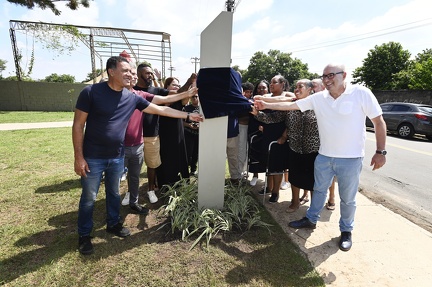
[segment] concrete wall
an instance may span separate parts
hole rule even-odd
[[[432,105],[432,91],[418,90],[403,90],[399,91],[373,91],[377,98],[379,103],[390,102],[406,102],[424,104]]]
[[[51,83],[39,82],[1,81],[0,82],[0,111],[73,111],[77,98],[82,89],[87,85],[85,84]]]
[[[44,82],[32,82],[0,81],[0,111],[73,111],[77,98],[79,94],[86,84],[46,83]],[[432,91],[373,91],[380,103],[393,101],[419,103],[432,105]]]

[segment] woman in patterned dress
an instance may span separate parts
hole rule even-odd
[[[280,111],[270,114],[266,114],[261,112],[257,112],[256,118],[261,121],[266,123],[285,122],[286,129],[279,139],[278,143],[285,143],[288,138],[289,146],[289,182],[291,183],[292,195],[292,200],[287,212],[295,212],[300,206],[299,194],[301,189],[312,191],[314,183],[314,163],[320,145],[318,129],[316,117],[314,111],[307,111],[303,113],[297,110],[295,111]],[[296,82],[296,87],[294,92],[297,99],[305,98],[313,93],[313,85],[311,81],[307,79],[302,79]]]

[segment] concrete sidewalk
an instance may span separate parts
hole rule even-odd
[[[265,206],[274,218],[288,235],[300,248],[306,255],[319,274],[323,277],[326,285],[339,286],[432,286],[432,271],[430,266],[432,262],[432,234],[382,206],[374,203],[359,192],[357,199],[357,209],[354,229],[352,233],[353,239],[353,248],[347,252],[339,251],[338,244],[340,236],[339,225],[340,211],[336,185],[336,208],[333,212],[324,208],[315,230],[300,229],[296,230],[288,227],[288,222],[300,219],[305,216],[309,202],[293,213],[286,212],[291,200],[291,189],[281,190],[278,204],[268,204],[269,195],[266,195]],[[263,173],[253,191],[258,192],[264,184],[264,176]]]
[[[18,130],[27,129],[48,128],[69,127],[71,127],[73,122],[71,121],[64,121],[60,122],[50,122],[30,123],[6,123],[0,124],[0,131],[3,130]]]
[[[336,210],[330,211],[324,208],[315,230],[296,230],[288,227],[289,222],[304,217],[309,204],[302,205],[299,210],[294,213],[286,213],[291,199],[291,189],[281,190],[278,204],[268,204],[269,194],[265,199],[265,206],[287,234],[301,249],[318,272],[324,279],[326,285],[335,286],[387,286],[391,287],[400,286],[432,286],[432,271],[430,266],[432,262],[432,234],[382,206],[374,203],[359,192],[357,198],[356,224],[353,233],[353,248],[347,252],[339,251],[338,244],[340,234],[338,222],[340,216],[337,195],[336,199]],[[32,129],[37,128],[68,127],[73,125],[71,121],[69,122],[33,123],[11,124],[0,124],[0,130]],[[260,174],[260,179],[254,189],[256,193],[264,186],[264,174]],[[262,196],[257,195],[261,200]]]

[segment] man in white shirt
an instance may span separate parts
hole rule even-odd
[[[339,192],[341,201],[340,205],[341,217],[339,223],[341,238],[339,242],[339,248],[343,251],[349,251],[352,245],[352,238],[351,231],[353,230],[356,207],[356,195],[358,191],[360,173],[365,152],[365,140],[366,136],[365,121],[366,116],[370,118],[374,125],[376,141],[376,152],[373,156],[370,164],[374,170],[382,167],[386,161],[385,155],[386,125],[382,117],[382,111],[376,98],[368,88],[357,85],[350,85],[345,82],[346,74],[344,65],[336,64],[330,64],[325,67],[321,78],[325,86],[326,90],[314,94],[304,99],[299,100],[293,103],[283,102],[267,103],[263,99],[255,101],[255,107],[259,110],[265,109],[282,110],[314,110],[317,120],[320,139],[319,154],[315,161],[315,177],[314,190],[311,203],[305,217],[300,220],[290,222],[289,226],[297,229],[304,228],[315,229],[322,210],[326,201],[327,191],[335,176],[338,178]]]

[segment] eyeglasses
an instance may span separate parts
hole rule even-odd
[[[334,78],[335,76],[335,75],[339,74],[343,74],[345,72],[343,71],[335,73],[323,74],[324,75],[320,76],[320,79],[325,80],[323,79],[328,78],[330,80]]]

